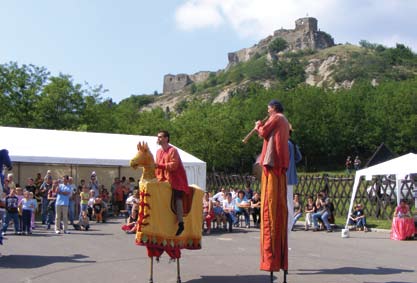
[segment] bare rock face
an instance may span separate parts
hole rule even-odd
[[[306,74],[306,84],[314,86],[322,87],[324,83],[328,84],[335,84],[335,83],[331,76],[333,72],[333,66],[337,65],[340,60],[339,56],[329,56],[326,60],[315,59],[311,59],[308,65],[305,70]]]

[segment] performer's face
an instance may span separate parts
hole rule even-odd
[[[273,107],[269,105],[268,104],[268,109],[267,110],[269,114],[272,114],[276,112],[274,107]]]
[[[162,133],[158,133],[157,138],[157,143],[158,145],[162,145],[167,144],[167,137],[164,137],[166,136]]]

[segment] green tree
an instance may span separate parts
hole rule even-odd
[[[277,37],[269,43],[268,48],[270,52],[277,53],[284,50],[288,47],[288,44],[283,38]]]

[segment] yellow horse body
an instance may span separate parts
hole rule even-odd
[[[181,257],[180,249],[201,249],[202,229],[202,199],[204,193],[202,189],[195,185],[190,186],[192,193],[184,199],[184,232],[179,236],[174,236],[178,227],[177,220],[172,204],[172,190],[169,182],[158,182],[154,174],[155,165],[153,156],[146,143],[138,143],[138,154],[130,161],[130,166],[135,169],[142,167],[143,171],[139,184],[140,190],[139,213],[137,225],[136,243],[147,247],[149,256],[158,258],[164,251],[168,253],[172,259]]]

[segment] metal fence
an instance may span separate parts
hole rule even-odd
[[[334,206],[336,215],[344,217],[348,215],[349,206],[353,187],[354,177],[350,175],[332,176],[324,174],[320,175],[300,175],[298,185],[294,187],[294,193],[299,193],[301,201],[304,203],[310,195],[315,199],[318,193],[324,190],[330,198]],[[355,198],[355,203],[362,203],[366,215],[382,219],[392,219],[397,203],[397,192],[395,176],[378,176],[369,181],[361,178]],[[219,191],[221,187],[239,189],[243,189],[247,181],[251,181],[251,186],[254,191],[260,191],[260,180],[253,176],[249,175],[228,175],[220,173],[207,174],[207,190],[213,193]],[[412,209],[415,208],[415,198],[417,194],[417,179],[411,179],[407,177],[405,180],[401,180],[400,193],[400,198],[405,199]]]

